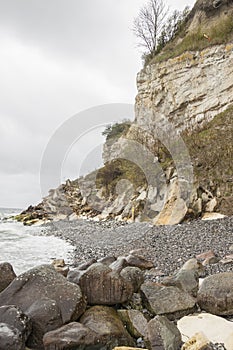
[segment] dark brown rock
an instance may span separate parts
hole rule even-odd
[[[97,334],[99,339],[99,343],[106,346],[106,349],[111,349],[115,346],[125,345],[126,346],[133,346],[135,345],[133,340],[125,328],[116,311],[112,308],[105,306],[93,306],[85,312],[83,316],[81,317],[80,322],[81,323]]]
[[[87,296],[88,304],[93,305],[108,305],[121,304],[129,300],[133,293],[133,285],[126,280],[117,273],[113,271],[108,267],[100,263],[97,263],[90,266],[80,278],[79,284],[83,293]]]
[[[50,265],[42,265],[27,272],[17,277],[0,295],[0,305],[17,305],[26,315],[28,314],[32,316],[33,320],[33,330],[29,340],[40,349],[42,341],[42,332],[37,333],[38,329],[42,330],[41,325],[43,321],[44,325],[44,331],[47,331],[47,325],[50,331],[65,323],[77,320],[85,310],[86,306],[86,302],[80,290],[79,286],[69,282]]]
[[[146,259],[142,256],[138,256],[130,254],[130,255],[126,257],[126,260],[129,266],[132,266],[137,267],[141,269],[149,269],[154,267],[154,263]]]
[[[223,273],[215,274],[205,278],[198,292],[197,301],[201,309],[213,314],[218,315],[233,315],[233,272],[225,272]]]
[[[137,339],[137,338],[144,337],[146,333],[147,325],[147,320],[141,312],[137,310],[118,310],[118,314],[124,325],[131,336]]]
[[[9,284],[13,281],[16,276],[16,275],[13,269],[12,265],[6,262],[2,263],[0,263],[0,292],[1,292],[6,288],[7,288]]]
[[[117,260],[116,257],[112,256],[107,257],[109,256],[102,258],[97,261],[99,262],[107,266],[108,266],[113,263],[113,262]]]
[[[29,337],[27,344],[30,348],[40,348],[43,337],[45,333],[58,328],[63,325],[61,314],[59,307],[56,301],[47,298],[43,298],[35,301],[29,308],[26,312],[31,319],[33,323],[33,331]]]
[[[128,264],[125,258],[124,257],[120,257],[118,258],[117,259],[117,260],[110,264],[109,267],[114,271],[118,273],[120,273],[124,268],[128,266]]]
[[[144,304],[148,310],[152,315],[165,315],[172,320],[186,315],[195,310],[195,299],[186,292],[176,287],[172,286],[164,286],[151,282],[149,283],[144,283],[141,287],[141,291],[142,299]]]
[[[198,290],[199,286],[199,281],[198,274],[196,271],[192,270],[180,270],[178,273],[173,276],[166,278],[162,281],[162,284],[168,286],[175,286],[187,292],[194,297],[198,296],[197,295]]]
[[[125,267],[120,273],[121,276],[126,280],[132,284],[134,293],[137,293],[140,288],[140,287],[144,281],[144,275],[142,271],[137,267]]]
[[[97,260],[93,258],[87,261],[77,265],[76,268],[79,270],[84,270],[88,269],[91,265],[97,262]]]
[[[80,270],[77,268],[74,269],[69,271],[67,276],[67,280],[70,282],[77,284],[79,284],[80,279],[81,277],[85,272],[85,270]]]
[[[181,335],[177,327],[170,321],[166,317],[162,316],[157,316],[148,323],[147,327],[147,331],[145,339],[145,343],[147,347],[151,350],[156,350],[154,349],[163,350],[176,350],[180,349],[182,344]]]
[[[25,344],[18,329],[5,323],[0,323],[0,350],[24,350],[25,348]]]
[[[91,350],[92,349],[100,349],[98,341],[99,341],[97,334],[89,329],[89,328],[81,324],[76,322],[72,322],[57,329],[49,332],[44,335],[43,340],[44,348],[45,350],[70,349],[82,350],[83,349]]]
[[[15,306],[9,305],[11,306],[1,306],[0,309],[0,323],[4,323],[18,330],[21,338],[24,344],[27,340],[29,335],[30,335],[32,328],[32,322],[29,317],[24,314],[20,309]]]

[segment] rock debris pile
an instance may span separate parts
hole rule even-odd
[[[109,256],[96,260],[92,259],[69,269],[62,260],[55,261],[50,265],[42,265],[32,269],[16,277],[12,273],[11,269],[5,270],[5,264],[1,264],[0,269],[1,281],[7,281],[0,295],[0,350],[24,350],[26,345],[29,349],[43,349],[47,350],[68,349],[84,350],[97,349],[107,350],[114,349],[180,349],[184,350],[219,349],[233,349],[233,324],[230,320],[233,314],[233,272],[226,272],[210,275],[202,280],[204,265],[200,262],[207,259],[213,262],[213,254],[209,252],[204,253],[197,259],[190,259],[177,271],[170,276],[160,277],[160,282],[153,282],[148,276],[155,270],[153,262],[142,255],[142,249],[132,250],[128,255],[119,257]]]

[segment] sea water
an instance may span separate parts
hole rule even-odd
[[[72,259],[72,255],[74,248],[73,246],[59,238],[51,236],[43,236],[43,228],[39,227],[28,227],[16,221],[9,219],[10,216],[18,214],[21,210],[13,209],[4,209],[0,208],[0,262],[7,262],[11,263],[17,275],[29,269],[42,264],[50,264],[53,259],[64,259],[66,263],[71,263]]]

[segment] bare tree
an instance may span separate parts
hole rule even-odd
[[[153,54],[156,50],[158,42],[158,37],[160,36],[164,23],[166,17],[168,12],[168,9],[163,0],[149,0],[148,3],[141,8],[138,16],[134,19],[133,30],[134,34],[139,38],[139,42],[138,46],[145,48],[149,52],[147,53]]]

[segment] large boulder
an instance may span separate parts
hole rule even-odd
[[[6,324],[11,327],[18,330],[17,335],[19,331],[19,333],[22,340],[24,344],[25,344],[32,329],[32,322],[29,317],[24,314],[20,309],[15,306],[11,305],[8,306],[1,306],[0,309],[0,322]]]
[[[57,329],[63,325],[60,309],[56,301],[48,298],[44,298],[35,301],[26,311],[28,316],[32,319],[33,323],[33,331],[28,340],[27,344],[29,347],[36,348],[40,345],[42,340],[45,333],[51,330]]]
[[[125,328],[116,311],[112,308],[105,306],[93,306],[84,313],[80,320],[82,324],[98,334],[99,339],[99,343],[107,346],[106,349],[111,349],[115,346],[125,345],[128,346],[133,346],[135,345],[133,340]]]
[[[106,307],[93,307],[84,314],[82,319],[85,324],[83,324],[76,322],[70,323],[60,328],[45,334],[43,340],[45,350],[70,349],[81,350],[85,349],[86,350],[112,350],[113,347],[119,345],[126,344],[132,345],[133,341],[125,330],[116,313],[113,309]]]
[[[145,341],[146,346],[151,350],[157,349],[166,350],[177,350],[181,348],[182,342],[181,338],[181,334],[176,326],[164,316],[156,316],[148,323]]]
[[[55,271],[54,267],[50,265],[43,265],[32,269],[16,278],[0,295],[0,305],[16,305],[27,315],[31,317],[33,324],[33,330],[30,337],[30,343],[36,348],[40,348],[42,344],[42,337],[45,332],[52,330],[65,323],[77,320],[83,313],[86,307],[86,303],[79,286],[69,282],[62,275]]]
[[[77,322],[72,322],[57,329],[49,332],[44,335],[43,340],[44,348],[45,350],[70,349],[82,350],[83,349],[87,350],[96,349],[100,349],[102,345],[98,343],[99,339],[98,340],[98,335],[87,327]]]
[[[88,304],[93,305],[108,305],[121,304],[129,300],[133,293],[133,287],[131,283],[127,280],[120,276],[119,273],[114,271],[109,267],[100,263],[97,263],[90,266],[82,275],[79,280],[79,284],[83,293],[87,296]]]
[[[5,323],[0,323],[0,350],[24,350],[25,348],[25,344],[18,329],[12,326]]]
[[[180,331],[182,335],[182,340],[187,343],[191,337],[195,334],[204,333],[208,340],[213,343],[226,343],[227,339],[233,334],[233,324],[231,321],[227,320],[222,317],[203,312],[199,314],[191,315],[186,316],[177,321],[177,326]]]
[[[172,320],[186,315],[195,310],[195,299],[186,292],[176,287],[172,286],[165,286],[151,282],[145,283],[141,286],[141,291],[142,299],[144,304],[148,310],[152,315],[165,315]]]
[[[15,279],[16,275],[13,269],[12,265],[6,262],[2,263],[0,263],[0,292],[1,292]]]
[[[233,315],[233,272],[225,272],[223,273],[215,274],[208,277],[204,279],[202,284],[198,292],[197,301],[201,309],[213,314],[218,315]]]

